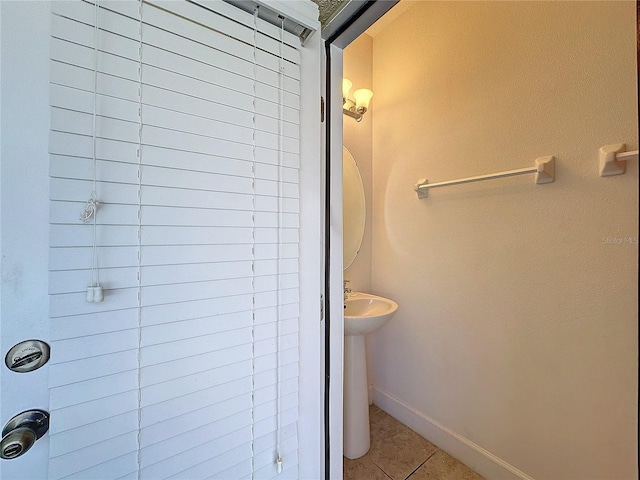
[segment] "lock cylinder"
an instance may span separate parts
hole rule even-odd
[[[34,431],[27,427],[21,427],[12,431],[2,438],[0,452],[0,457],[3,459],[12,459],[22,455],[31,448],[37,439]]]

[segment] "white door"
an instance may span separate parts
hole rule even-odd
[[[49,410],[48,365],[29,373],[13,373],[5,365],[5,356],[12,346],[24,340],[49,338],[48,306],[48,193],[49,189],[48,162],[49,109],[48,105],[49,49],[49,29],[41,27],[50,23],[50,5],[46,2],[2,1],[0,5],[1,37],[1,125],[0,244],[2,264],[2,279],[0,294],[0,341],[2,361],[0,365],[0,428],[16,414],[29,409]],[[48,462],[48,435],[44,435],[24,456],[11,460],[0,460],[0,477],[4,479],[17,478],[46,478]]]
[[[201,204],[211,180],[231,189],[242,183],[243,172],[225,182],[200,168],[183,168],[168,164],[142,165],[152,150],[171,146],[183,151],[179,136],[185,134],[204,140],[213,122],[190,122],[181,112],[191,91],[171,91],[142,102],[142,163],[132,169],[125,158],[101,158],[112,165],[100,184],[126,194],[128,200],[112,201],[119,213],[101,229],[107,233],[102,258],[105,285],[112,288],[103,304],[86,306],[81,286],[87,267],[82,266],[86,229],[70,226],[78,184],[87,184],[86,172],[71,168],[79,157],[74,138],[90,139],[91,121],[83,101],[91,89],[84,86],[93,49],[81,44],[91,34],[92,2],[60,2],[55,8],[70,9],[52,17],[51,2],[4,2],[0,2],[2,29],[2,116],[1,217],[2,289],[0,295],[0,333],[2,356],[17,342],[39,338],[52,344],[52,362],[32,373],[13,373],[1,365],[1,425],[16,413],[33,408],[51,411],[51,429],[24,456],[0,462],[0,478],[124,477],[161,478],[184,473],[197,479],[213,472],[256,472],[265,479],[275,473],[275,443],[282,443],[285,477],[318,478],[321,454],[320,289],[320,216],[319,39],[310,38],[298,68],[287,58],[286,85],[280,94],[299,104],[299,148],[289,142],[279,174],[265,162],[249,174],[256,188],[248,197],[274,196],[273,176],[285,175],[284,214],[276,214],[279,202],[265,197],[253,217],[206,211]],[[159,41],[180,42],[182,66],[165,68],[152,63],[167,60],[157,55],[142,66],[142,74],[175,86],[182,68],[205,67],[197,55],[213,31],[199,18],[146,30]],[[116,61],[103,68],[135,67],[112,76],[114,83],[135,80],[137,46],[130,57],[109,50],[136,43],[135,9],[107,0],[99,3],[105,22],[113,19],[103,53]],[[216,140],[218,146],[229,146],[231,156],[263,150],[273,159],[277,135],[267,133],[278,123],[257,117],[256,125],[240,128],[242,147]],[[225,246],[199,250],[212,254],[206,261],[188,255],[199,247],[184,248],[173,258],[169,252],[178,244],[192,246],[193,232],[203,236],[213,232],[199,222],[212,217],[228,219],[229,242],[214,238],[212,244]],[[243,250],[244,227],[260,237],[255,250],[245,248],[262,276],[246,282],[239,280],[247,263],[240,259],[228,277],[213,277],[226,270],[213,263],[233,260],[230,253]],[[251,318],[239,313],[231,320],[246,323],[213,331],[201,318],[220,318],[253,295],[264,309]],[[149,2],[150,23],[167,21],[171,9],[178,8],[174,21],[201,7],[175,2]],[[102,117],[125,142],[131,142],[119,112]],[[163,134],[158,123],[145,122],[146,111],[165,109],[160,121],[173,122]],[[229,355],[213,355],[206,343],[229,340]],[[202,1],[203,18],[219,8],[230,10],[227,3]],[[251,15],[245,15],[244,49],[252,49]],[[271,258],[273,239],[283,236],[288,244]],[[287,310],[287,320],[271,321],[275,310]],[[290,142],[296,135],[290,125],[279,141]],[[198,431],[199,441],[186,450],[191,431]],[[256,104],[269,87],[260,79]],[[300,77],[292,83],[288,68],[301,69]],[[207,396],[220,393],[225,400],[206,403]],[[68,98],[60,92],[77,89],[85,93]],[[270,28],[271,43],[277,46],[278,28]],[[127,195],[142,190],[144,202]],[[119,98],[108,108],[128,107]],[[291,95],[292,84],[299,82],[300,94]],[[67,58],[63,42],[76,49]],[[177,192],[176,203],[160,204]],[[114,93],[105,92],[102,99],[112,101]],[[245,216],[253,225],[237,225]],[[222,363],[207,370],[206,361]],[[254,141],[249,132],[259,123]],[[197,314],[205,303],[210,313]],[[272,288],[287,283],[279,294]],[[201,109],[195,116],[211,118]],[[262,389],[254,396],[245,389]],[[198,80],[186,73],[193,86]],[[139,223],[134,212],[144,214]],[[202,354],[202,361],[188,361]],[[265,55],[261,44],[257,56]]]

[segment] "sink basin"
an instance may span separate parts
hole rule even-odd
[[[371,333],[382,327],[394,314],[398,308],[397,303],[389,299],[365,293],[355,292],[350,294],[346,302],[346,308],[344,312],[344,331],[345,335],[361,335]]]

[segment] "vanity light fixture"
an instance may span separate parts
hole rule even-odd
[[[352,82],[344,77],[342,85],[343,107],[343,114],[344,114],[353,118],[359,123],[362,119],[364,113],[368,110],[370,101],[373,95],[373,91],[366,89],[359,89],[353,92],[354,100],[349,99],[348,96],[352,86]]]

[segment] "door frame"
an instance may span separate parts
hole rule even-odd
[[[342,163],[343,125],[342,100],[343,50],[400,1],[398,0],[351,0],[347,5],[322,31],[325,46],[325,63],[324,67],[326,112],[325,117],[325,249],[325,290],[324,301],[325,323],[324,341],[325,349],[324,367],[325,371],[324,399],[325,479],[341,479],[343,471],[343,381],[344,343],[342,234],[343,230],[342,205]]]

